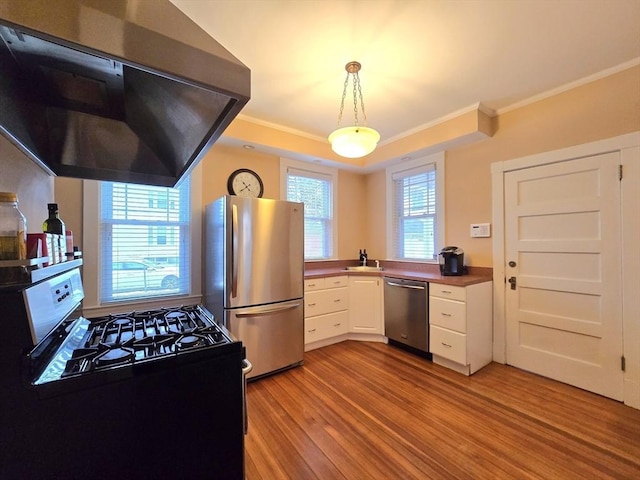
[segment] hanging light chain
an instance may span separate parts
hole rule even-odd
[[[338,127],[340,126],[343,113],[344,106],[344,102],[346,97],[346,93],[348,85],[349,77],[349,72],[347,72],[347,73],[344,84],[343,91],[340,108],[339,115],[337,123]]]
[[[364,103],[361,88],[359,76],[358,72],[354,72],[354,105],[355,121],[355,125],[358,126],[358,115],[357,111],[356,90],[356,85],[360,101],[364,123],[364,126],[366,126],[366,116]]]
[[[366,127],[366,116],[363,98],[361,89],[359,76],[360,64],[356,62],[351,62],[345,66],[347,73],[347,75],[345,79],[337,124],[340,126],[344,108],[344,104],[349,81],[349,76],[353,74],[353,99],[354,107],[355,127],[359,126],[358,115],[358,97],[360,101],[364,123]]]

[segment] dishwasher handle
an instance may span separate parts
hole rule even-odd
[[[414,285],[402,284],[394,282],[386,281],[386,284],[390,286],[405,288],[415,289],[420,290],[425,290],[425,286]]]

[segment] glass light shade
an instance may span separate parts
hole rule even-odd
[[[375,130],[367,127],[355,126],[350,126],[338,129],[331,133],[328,138],[334,152],[341,156],[348,158],[358,158],[366,155],[370,153],[375,149],[380,138],[379,133]]]

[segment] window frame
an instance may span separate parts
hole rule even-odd
[[[320,258],[304,258],[305,262],[317,262],[337,259],[338,233],[338,169],[296,160],[285,158],[280,158],[280,198],[287,201],[287,181],[289,171],[294,170],[297,172],[308,172],[310,178],[321,176],[330,178],[332,203],[331,208],[331,234],[329,237],[330,245],[328,246],[330,254],[329,256]]]
[[[437,254],[444,244],[445,216],[445,195],[444,191],[445,179],[444,161],[445,157],[444,151],[431,155],[400,163],[386,168],[386,221],[387,227],[386,232],[387,258],[391,260],[421,263],[438,264]],[[435,169],[436,193],[436,216],[434,246],[434,259],[416,259],[397,256],[396,238],[394,234],[394,228],[393,221],[395,202],[394,182],[393,177],[397,174],[414,171],[418,174],[421,169],[427,168],[432,165]]]
[[[83,285],[85,296],[83,303],[83,316],[99,316],[113,313],[199,303],[202,301],[201,285],[202,267],[201,257],[202,253],[202,195],[201,166],[197,166],[190,174],[190,183],[189,242],[187,255],[190,268],[187,293],[154,297],[143,297],[105,302],[100,302],[100,278],[101,274],[100,263],[101,259],[100,220],[100,182],[93,180],[83,180],[83,217],[82,240],[83,264]]]

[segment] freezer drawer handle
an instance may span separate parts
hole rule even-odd
[[[243,313],[238,313],[235,315],[239,318],[248,317],[264,316],[273,314],[279,312],[285,311],[297,308],[302,304],[296,303],[284,307],[278,308],[273,308],[251,312]]]
[[[386,282],[388,286],[393,286],[405,288],[416,289],[420,290],[424,290],[425,288],[424,286],[410,285],[405,285],[393,282]]]

